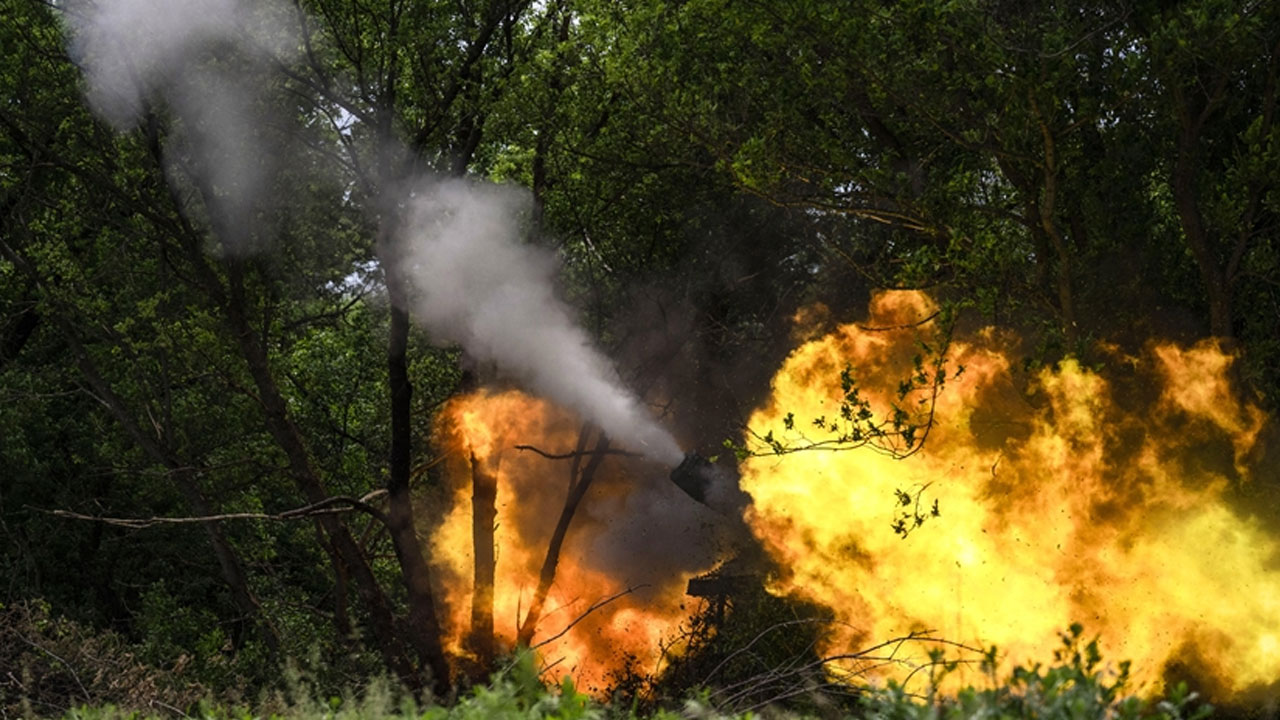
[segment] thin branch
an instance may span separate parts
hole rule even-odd
[[[539,672],[539,676],[544,675],[549,672],[564,661],[565,658],[563,656],[544,666]]]
[[[326,514],[334,514],[358,510],[386,523],[385,513],[368,503],[386,494],[386,489],[378,489],[358,499],[346,496],[333,496],[318,502],[276,514],[262,513],[227,513],[199,516],[136,518],[107,517],[88,515],[60,509],[49,510],[27,506],[29,509],[66,519],[100,522],[109,525],[135,529],[143,529],[159,525],[195,524],[227,520],[271,520],[282,521],[304,519]]]
[[[728,663],[742,653],[746,652],[767,635],[773,631],[793,625],[815,623],[827,624],[837,622],[831,618],[800,618],[775,624],[763,630],[744,646],[725,656],[725,658],[703,678],[702,683],[706,684]]]
[[[517,445],[513,447],[518,450],[533,452],[545,458],[555,460],[587,457],[597,455],[613,455],[627,457],[642,457],[640,453],[614,448],[610,448],[602,450],[574,451],[563,453],[551,453],[531,445]]]
[[[164,702],[157,699],[150,699],[149,704],[154,707],[160,707],[170,711],[183,718],[191,718],[193,717],[179,708]]]
[[[647,584],[631,586],[607,598],[598,601],[590,606],[581,614],[556,634],[531,646],[531,649],[536,649],[555,641],[567,634],[574,626],[599,609],[615,601],[640,589],[647,588]]]
[[[847,683],[821,682],[815,687],[807,683],[796,682],[801,678],[832,677],[840,669],[828,667],[836,663],[854,661],[858,662],[858,668],[842,674],[847,678],[862,677],[881,668],[892,666],[904,666],[912,668],[908,680],[923,669],[935,667],[940,663],[932,659],[916,665],[911,659],[898,657],[900,650],[909,643],[926,643],[946,646],[980,655],[982,650],[959,642],[933,636],[931,630],[913,632],[886,640],[858,651],[834,654],[803,661],[803,654],[756,675],[717,689],[713,694],[719,699],[718,704],[721,708],[730,707],[738,711],[749,710],[813,690],[845,692],[850,688]],[[752,644],[771,631],[806,620],[798,620],[777,624],[766,630],[734,655],[747,651]],[[961,658],[950,662],[971,663],[979,661]],[[740,707],[741,702],[753,703],[748,707]],[[808,622],[824,622],[819,618],[812,618]]]
[[[33,648],[49,656],[64,666],[71,675],[73,679],[88,702],[92,702],[92,697],[80,679],[79,675],[68,661],[46,648],[18,633],[14,635]]]
[[[887,332],[901,330],[912,329],[924,326],[936,318],[942,313],[940,309],[919,320],[901,324],[885,326],[874,326],[856,325],[859,330],[870,332]]]

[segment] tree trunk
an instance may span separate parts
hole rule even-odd
[[[409,608],[409,642],[430,671],[432,684],[437,694],[445,694],[451,682],[450,672],[443,650],[428,566],[417,531],[410,483],[412,458],[412,385],[409,379],[407,364],[407,352],[409,321],[407,312],[401,308],[397,282],[389,278],[388,285],[392,300],[388,360],[391,412],[390,474],[388,479],[390,532],[408,596]]]
[[[496,519],[497,474],[482,466],[480,462],[473,453],[471,457],[472,475],[472,524],[474,567],[474,581],[469,645],[476,656],[478,668],[481,672],[489,672],[494,659],[494,621],[493,610],[496,567],[494,531]]]
[[[1185,128],[1180,136],[1178,155],[1173,173],[1172,188],[1175,204],[1185,239],[1196,263],[1209,305],[1210,332],[1219,338],[1230,339],[1234,336],[1231,302],[1231,289],[1212,247],[1199,206],[1195,188],[1197,132],[1195,126]]]
[[[519,628],[517,638],[518,645],[527,646],[531,643],[547,596],[555,578],[562,546],[572,519],[581,501],[589,488],[609,446],[609,439],[604,433],[600,433],[594,450],[586,466],[579,477],[578,472],[589,431],[589,427],[584,427],[580,434],[578,446],[571,466],[569,491],[560,516],[551,538],[540,574],[539,582],[527,613]]]
[[[1031,96],[1030,103],[1038,120],[1041,132],[1044,156],[1042,168],[1043,187],[1037,206],[1040,226],[1053,248],[1057,257],[1057,290],[1059,309],[1062,320],[1062,328],[1070,350],[1075,351],[1078,343],[1079,331],[1073,293],[1073,253],[1059,229],[1055,220],[1055,214],[1058,198],[1058,170],[1056,162],[1056,141],[1052,130],[1042,116],[1035,100]]]
[[[316,521],[315,526],[318,541],[322,546],[329,558],[333,569],[334,579],[333,625],[337,636],[344,639],[351,637],[353,633],[353,628],[351,624],[349,608],[349,574],[345,566],[325,534],[323,528]]]
[[[310,455],[300,431],[289,416],[286,403],[271,371],[265,348],[257,341],[245,311],[243,279],[244,260],[228,257],[227,264],[229,285],[225,310],[229,328],[239,347],[254,381],[269,431],[287,458],[291,475],[308,502],[315,503],[326,499],[328,494],[311,462]],[[362,550],[344,523],[336,515],[319,515],[319,523],[348,570],[369,615],[370,627],[386,666],[408,687],[419,688],[422,682],[406,654],[390,605]]]

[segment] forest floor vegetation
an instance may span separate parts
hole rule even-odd
[[[485,684],[474,687],[448,703],[421,703],[382,676],[369,679],[361,687],[332,695],[321,690],[292,665],[284,670],[280,685],[250,703],[223,693],[216,694],[183,674],[183,662],[162,670],[142,663],[124,640],[114,634],[90,632],[72,621],[50,617],[47,607],[36,603],[0,607],[0,718],[63,718],[67,720],[156,720],[178,718],[209,720],[482,720],[546,718],[560,720],[822,720],[844,718],[887,720],[958,720],[962,718],[1113,719],[1205,720],[1213,710],[1181,683],[1156,699],[1141,697],[1130,687],[1128,663],[1113,667],[1103,661],[1094,642],[1085,642],[1079,626],[1072,627],[1051,665],[1017,666],[1007,673],[997,673],[993,648],[981,668],[987,679],[983,687],[970,686],[956,692],[943,692],[942,683],[958,666],[937,653],[922,687],[872,683],[858,688],[840,706],[818,697],[750,712],[725,712],[716,706],[712,689],[694,689],[681,698],[658,698],[645,709],[636,703],[599,701],[578,689],[570,678],[551,685],[531,652],[517,653]]]

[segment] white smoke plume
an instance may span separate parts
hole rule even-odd
[[[672,465],[679,463],[683,454],[673,438],[661,428],[622,383],[608,360],[595,348],[566,305],[554,294],[555,259],[548,251],[520,242],[521,219],[530,213],[528,194],[513,188],[453,180],[425,184],[413,193],[408,219],[399,242],[402,250],[396,270],[412,290],[411,312],[436,336],[459,343],[476,359],[494,364],[533,391],[566,406],[596,423],[615,441],[656,461]]]
[[[412,291],[410,312],[438,338],[460,343],[474,358],[492,363],[513,379],[591,419],[617,442],[655,460],[675,466],[683,456],[678,446],[624,387],[608,360],[595,348],[553,289],[557,266],[553,255],[522,243],[519,228],[528,198],[514,190],[458,181],[423,183],[414,199],[398,257],[384,259]],[[166,148],[170,161],[207,190],[208,210],[224,251],[239,253],[255,250],[250,224],[272,164],[271,148],[256,131],[262,124],[260,88],[262,57],[288,58],[293,35],[272,17],[279,9],[273,2],[232,0],[75,0],[67,5],[73,32],[72,54],[87,75],[89,103],[100,116],[122,131],[135,126],[153,95],[162,98],[178,119],[182,151]]]
[[[240,0],[100,0],[69,3],[67,15],[72,29],[71,53],[86,74],[89,106],[116,129],[124,131],[136,125],[153,98],[160,98],[178,121],[175,133],[166,139],[171,173],[184,173],[206,190],[210,213],[224,251],[243,254],[255,248],[248,225],[267,184],[273,154],[258,130],[263,123],[257,75],[263,57],[287,55],[289,35],[282,24],[274,22],[272,3],[256,3],[251,9]]]
[[[158,86],[167,84],[187,66],[186,60],[201,46],[210,42],[235,38],[242,11],[239,0],[132,0],[125,2],[76,3],[68,16],[73,26],[72,54],[82,67],[88,82],[87,97],[93,109],[117,129],[128,130],[139,118],[147,95]]]

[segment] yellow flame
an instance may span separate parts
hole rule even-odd
[[[435,439],[445,454],[448,495],[443,519],[434,527],[432,539],[435,567],[447,606],[443,623],[451,653],[467,655],[465,640],[470,630],[473,589],[472,482],[473,461],[497,478],[496,571],[493,613],[498,647],[512,648],[536,588],[549,541],[568,492],[570,464],[513,448],[522,443],[550,452],[568,452],[576,446],[580,424],[576,416],[547,402],[515,391],[497,392],[485,390],[452,399],[441,412]],[[618,480],[625,464],[613,457],[602,464],[588,494],[574,518],[559,557],[559,566],[533,641],[540,654],[555,676],[571,674],[582,688],[604,689],[611,673],[622,670],[629,662],[652,668],[661,649],[660,639],[674,632],[687,615],[682,604],[686,576],[666,578],[588,613],[592,605],[627,589],[629,578],[615,577],[592,561],[593,545],[609,528],[609,512],[617,512],[634,483]]]
[[[1007,339],[990,329],[951,345],[948,384],[937,398],[933,425],[923,452],[901,460],[866,450],[813,451],[751,458],[743,464],[743,488],[755,499],[747,521],[783,570],[772,589],[824,604],[843,622],[831,649],[856,647],[922,630],[975,647],[997,646],[1010,661],[1045,661],[1060,646],[1060,633],[1076,621],[1098,637],[1105,658],[1132,659],[1137,679],[1156,688],[1166,665],[1181,661],[1227,694],[1280,678],[1280,577],[1275,536],[1229,503],[1230,491],[1249,480],[1248,461],[1265,420],[1261,411],[1236,399],[1227,378],[1232,358],[1211,342],[1188,348],[1160,344],[1130,363],[1118,382],[1071,359],[1029,375],[1019,372]],[[937,342],[932,324],[913,325],[931,314],[933,306],[921,293],[878,294],[867,328],[847,325],[794,351],[774,378],[771,400],[749,420],[752,430],[798,445],[822,435],[810,419],[833,416],[841,403],[840,369],[851,364],[865,396],[886,409],[920,342]],[[920,494],[927,507],[936,499],[941,513],[903,539],[892,530],[896,489]]]

